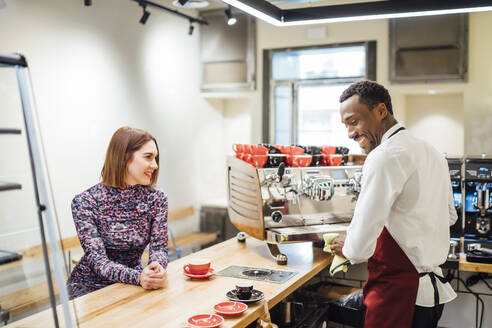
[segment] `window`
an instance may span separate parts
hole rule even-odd
[[[264,136],[265,142],[283,144],[322,145],[348,146],[353,154],[362,152],[357,143],[348,138],[345,126],[341,122],[339,112],[339,95],[352,83],[363,78],[375,80],[375,41],[362,43],[311,48],[266,51],[265,74],[264,93],[269,96],[264,105]]]

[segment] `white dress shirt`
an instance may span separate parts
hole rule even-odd
[[[366,262],[373,254],[376,247],[377,239],[385,227],[409,259],[419,273],[432,271],[442,277],[442,272],[439,266],[446,261],[449,249],[449,228],[457,219],[453,198],[448,166],[444,156],[429,144],[412,136],[408,131],[402,130],[390,138],[390,135],[403,125],[397,123],[384,134],[380,145],[370,152],[363,167],[362,186],[355,209],[353,218],[347,230],[343,253],[352,264]],[[429,275],[420,277],[416,305],[428,307],[434,306],[434,290]],[[451,301],[456,295],[449,283],[444,284],[437,280],[440,304]]]

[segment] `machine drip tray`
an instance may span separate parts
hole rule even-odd
[[[489,241],[475,241],[465,240],[466,258],[468,262],[485,263],[492,264],[492,241],[488,240]]]
[[[223,276],[261,281],[277,283],[282,283],[288,280],[299,272],[295,271],[291,271],[274,269],[246,266],[232,265],[215,274],[221,276]]]

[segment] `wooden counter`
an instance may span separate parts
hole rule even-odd
[[[478,272],[488,273],[492,273],[492,264],[484,263],[468,262],[466,259],[466,255],[464,254],[460,254],[459,266],[459,270],[461,271]]]
[[[297,274],[282,284],[254,281],[254,288],[265,292],[265,299],[250,306],[246,312],[237,318],[226,319],[220,327],[245,327],[264,313],[264,302],[268,302],[268,307],[271,308],[322,270],[331,263],[332,257],[317,248],[313,248],[311,243],[280,245],[281,251],[288,255],[288,266],[278,266],[269,254],[265,243],[248,236],[246,243],[240,243],[234,238],[170,263],[168,267],[168,286],[160,290],[148,291],[136,286],[121,284],[115,284],[74,300],[73,303],[80,327],[185,327],[186,318],[194,314],[213,313],[213,305],[227,300],[225,293],[234,288],[236,282],[242,279],[219,276],[214,276],[208,280],[190,280],[183,275],[183,265],[187,262],[187,258],[196,257],[208,258],[212,260],[212,266],[217,272],[231,265],[240,265],[295,270]],[[13,323],[7,327],[48,327],[52,321],[52,313],[49,309]],[[59,320],[64,320],[58,308]]]

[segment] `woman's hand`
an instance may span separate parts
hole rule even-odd
[[[140,285],[145,289],[159,289],[165,287],[167,280],[167,274],[164,268],[157,262],[152,262],[144,268],[140,275]]]

